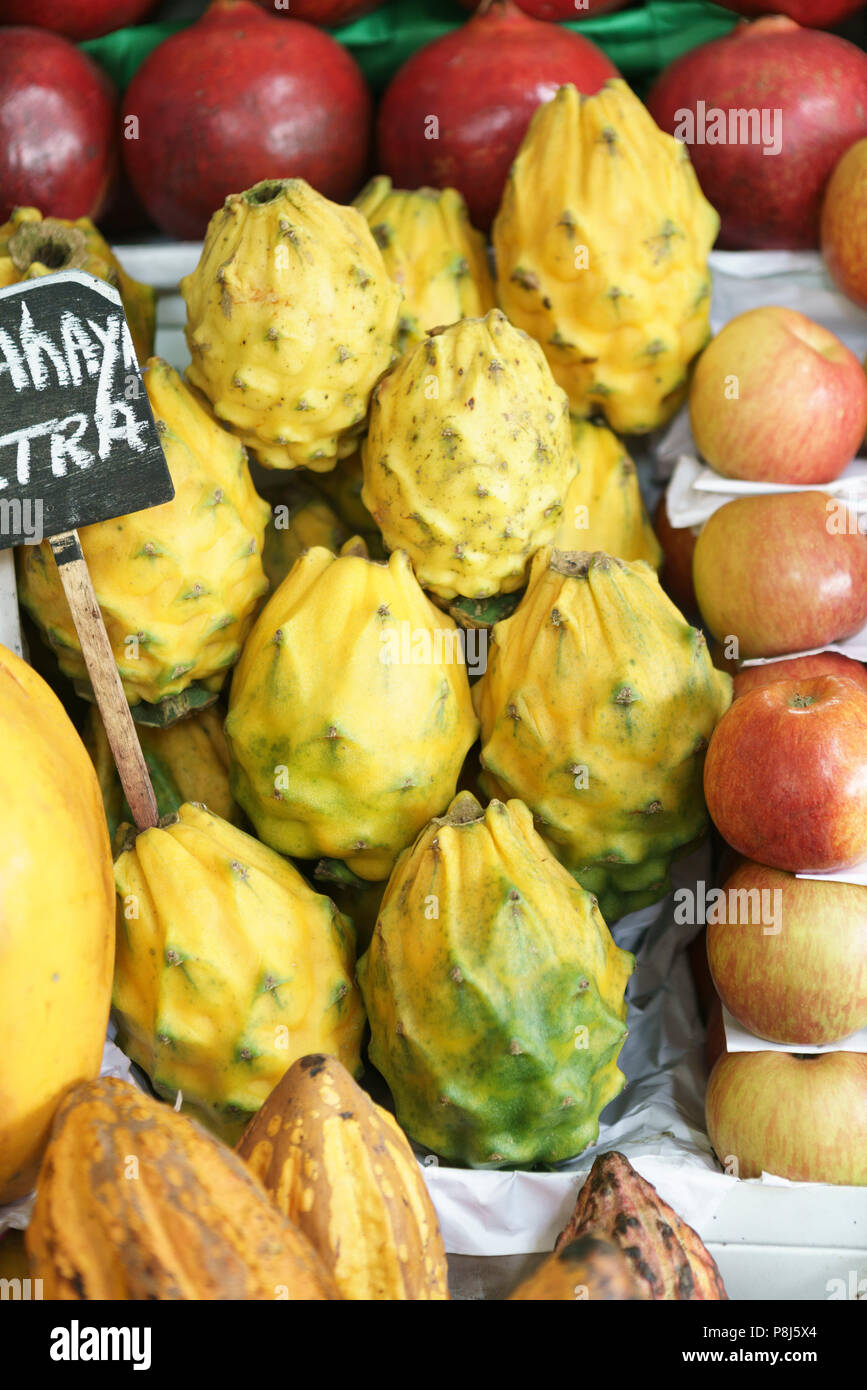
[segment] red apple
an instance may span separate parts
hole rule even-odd
[[[867,621],[867,535],[862,533],[854,515],[833,498],[817,490],[742,497],[725,504],[708,519],[697,540],[693,566],[693,578],[700,611],[710,631],[740,659],[779,656],[824,647],[859,632]]]
[[[866,0],[716,0],[724,7],[751,18],[763,15],[784,15],[802,25],[823,28],[831,27],[864,7]]]
[[[694,615],[697,611],[697,603],[692,578],[692,564],[699,527],[673,528],[668,516],[666,494],[662,495],[656,509],[653,520],[654,529],[664,554],[664,560],[660,575],[660,581],[664,590],[684,615]]]
[[[841,653],[826,651],[788,660],[765,663],[761,665],[745,667],[738,671],[733,680],[733,698],[737,698],[755,688],[770,684],[779,679],[799,680],[816,675],[830,674],[854,680],[859,685],[867,691],[867,667]]]
[[[0,24],[25,25],[52,31],[76,42],[95,38],[137,23],[156,7],[157,0],[0,0]]]
[[[867,693],[852,681],[828,675],[778,682],[749,691],[731,705],[713,731],[705,758],[704,789],[709,814],[726,841],[747,859],[790,872],[820,872],[847,868],[867,857]]]
[[[5,221],[15,205],[37,206],[45,215],[64,218],[97,217],[106,201],[117,164],[117,154],[114,123],[116,94],[111,83],[89,58],[66,39],[36,28],[14,27],[0,30],[0,222]]]
[[[723,477],[807,486],[834,481],[856,455],[867,430],[867,377],[857,357],[831,332],[794,310],[774,306],[752,309],[730,320],[699,357],[690,386],[689,404],[691,425],[696,445],[707,462]]]
[[[785,1044],[822,1045],[843,1040],[867,1025],[867,887],[803,878],[753,862],[746,862],[725,883],[722,900],[708,910],[707,958],[714,985],[725,1007],[746,1029],[759,1037]]]
[[[817,248],[821,203],[826,183],[838,159],[854,142],[867,135],[867,54],[842,38],[799,26],[780,14],[736,27],[730,35],[708,42],[682,55],[663,71],[648,94],[647,104],[659,126],[689,143],[690,156],[704,193],[721,215],[720,246],[737,248]],[[723,133],[726,142],[715,143]]]
[[[867,1186],[867,1055],[840,1051],[807,1055],[765,1051],[727,1053],[717,1061],[709,1081],[706,1099],[707,1132],[718,1158],[726,1169],[745,1179],[761,1177],[763,1170],[794,1181]]]
[[[867,139],[862,139],[850,148],[837,165],[827,186],[822,210],[821,229],[822,252],[831,277],[844,293],[863,308],[867,308]]]

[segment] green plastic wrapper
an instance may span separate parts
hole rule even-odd
[[[568,22],[565,26],[597,42],[634,87],[642,90],[663,67],[687,50],[728,33],[737,22],[737,15],[705,0],[647,0],[643,5],[600,17]],[[380,92],[399,67],[420,47],[460,26],[469,14],[453,0],[393,0],[382,9],[331,33],[354,55],[372,88]],[[84,44],[84,49],[105,69],[122,91],[127,86],[138,66],[158,44],[184,26],[177,24],[151,24],[122,30]]]

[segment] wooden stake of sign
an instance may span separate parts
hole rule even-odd
[[[127,801],[139,830],[155,827],[159,820],[159,813],[148,771],[90,575],[81,547],[77,529],[50,538],[50,543],[81,647],[86,666]]]

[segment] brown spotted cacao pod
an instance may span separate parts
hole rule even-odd
[[[62,1300],[327,1300],[340,1298],[330,1276],[306,1238],[273,1206],[263,1189],[234,1153],[187,1118],[118,1079],[104,1078],[73,1088],[58,1109],[40,1173],[32,1220],[26,1235],[32,1276],[42,1279],[44,1298]]]
[[[696,1233],[658,1195],[655,1188],[640,1176],[621,1153],[611,1152],[598,1156],[582,1189],[572,1216],[554,1248],[559,1252],[580,1236],[592,1235],[615,1243],[630,1262],[635,1277],[649,1299],[689,1301],[724,1300],[728,1298],[716,1263]]]
[[[443,1300],[448,1298],[446,1258],[437,1217],[418,1164],[408,1142],[393,1118],[366,1095],[335,1056],[308,1055],[293,1063],[247,1128],[236,1149],[285,1215],[308,1238],[331,1273],[344,1300]]]
[[[628,1259],[619,1249],[608,1241],[592,1236],[583,1236],[559,1248],[511,1293],[510,1300],[557,1301],[645,1300],[649,1298],[645,1288],[635,1277]]]

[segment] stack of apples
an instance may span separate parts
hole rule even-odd
[[[858,634],[867,622],[867,517],[820,487],[840,477],[860,448],[867,428],[867,379],[858,361],[834,335],[792,310],[771,307],[751,311],[728,323],[699,359],[689,399],[695,444],[706,461],[724,477],[778,488],[739,497],[716,510],[695,541],[692,575],[699,611],[710,630],[731,656],[766,659],[736,674],[733,703],[712,735],[705,766],[705,793],[711,818],[739,859],[708,919],[707,946],[711,975],[723,1004],[746,1030],[785,1049],[724,1052],[712,1070],[707,1097],[708,1132],[719,1159],[744,1178],[770,1171],[793,1180],[867,1184],[867,1054],[846,1045],[867,1023],[867,670],[859,661],[825,648]],[[835,879],[796,876],[834,873]],[[804,1046],[833,1049],[802,1053]]]

